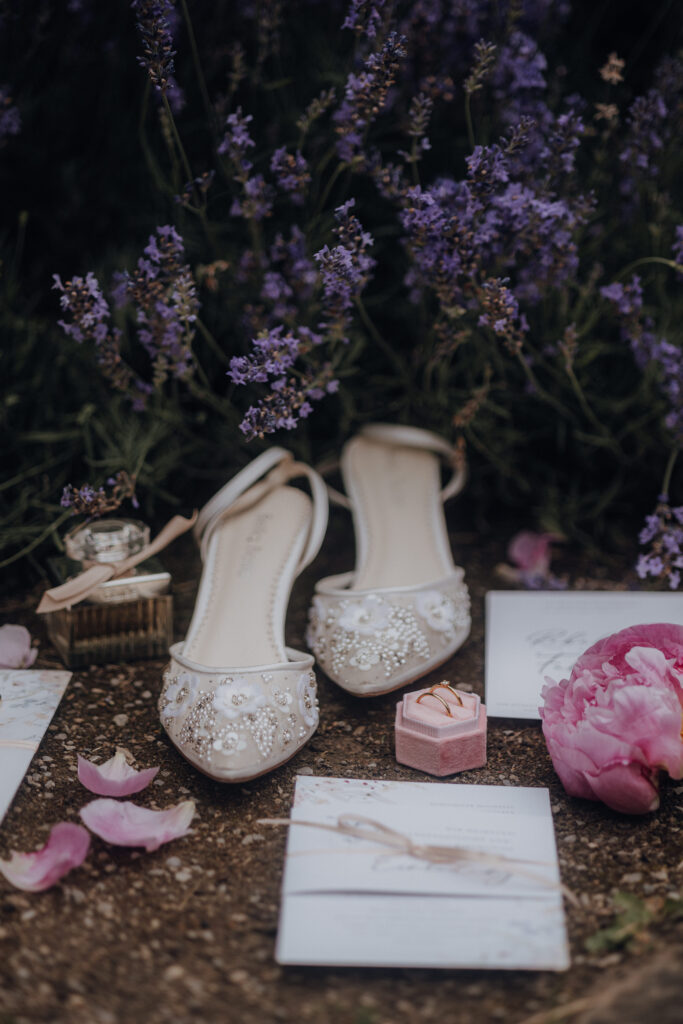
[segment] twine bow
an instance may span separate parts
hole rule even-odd
[[[409,856],[434,864],[455,865],[465,862],[472,862],[502,869],[534,881],[552,889],[560,889],[570,902],[576,905],[577,901],[573,893],[561,883],[557,883],[527,869],[527,865],[541,865],[545,862],[524,860],[453,846],[416,843],[408,836],[373,819],[361,816],[345,814],[339,816],[335,825],[302,820],[278,819],[260,819],[257,824],[287,827],[297,825],[320,829],[377,843],[382,851],[392,850],[397,854]]]
[[[67,608],[83,600],[99,585],[109,580],[127,575],[136,566],[159,552],[175,539],[192,528],[197,518],[196,510],[191,517],[174,516],[151,542],[136,553],[117,563],[98,562],[66,582],[45,592],[36,610],[38,614],[45,614]]]

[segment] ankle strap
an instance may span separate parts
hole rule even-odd
[[[464,452],[450,444],[441,436],[425,429],[395,424],[379,423],[371,423],[360,429],[360,435],[374,441],[393,446],[415,448],[430,451],[442,457],[449,467],[453,470],[451,478],[441,492],[441,497],[444,502],[458,494],[464,487],[467,477],[467,468]],[[328,493],[331,500],[344,508],[351,509],[352,504],[348,497],[328,485]],[[326,463],[320,472],[330,471],[339,464]]]
[[[272,490],[291,479],[302,476],[307,477],[313,500],[313,514],[306,545],[297,568],[299,573],[312,561],[321,546],[328,520],[328,500],[326,487],[318,473],[305,463],[296,462],[291,452],[283,448],[273,447],[262,453],[234,477],[210,499],[199,514],[194,531],[195,537],[200,547],[201,557],[205,559],[211,537],[220,522],[253,506]]]

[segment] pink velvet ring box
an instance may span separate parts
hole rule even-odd
[[[444,686],[435,690],[442,701],[430,696],[417,703],[421,695],[430,693],[428,689],[407,693],[396,707],[395,731],[396,759],[400,763],[437,776],[442,776],[484,766],[486,762],[486,735],[487,721],[486,710],[478,695],[456,690],[462,702],[462,707],[455,695]],[[441,701],[446,702],[451,713],[450,717]]]

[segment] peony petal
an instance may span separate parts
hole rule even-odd
[[[31,635],[26,627],[13,624],[5,624],[0,629],[0,668],[29,668],[35,661],[38,653],[37,648],[31,648]]]
[[[189,834],[189,826],[196,809],[193,800],[184,801],[174,807],[161,811],[146,809],[129,801],[121,802],[111,799],[102,798],[91,802],[81,809],[80,816],[89,829],[105,841],[119,846],[143,846],[149,853],[165,843]]]
[[[610,662],[617,673],[625,673],[628,669],[625,654],[635,647],[644,647],[655,648],[661,651],[667,659],[673,659],[675,669],[683,673],[683,626],[670,623],[636,625],[626,628],[598,641],[584,652],[576,662],[571,675],[572,680],[585,669],[595,672],[601,672],[604,662]]]
[[[539,534],[531,531],[521,531],[512,538],[508,546],[507,553],[510,560],[521,570],[532,575],[545,578],[549,573],[551,556],[550,551],[550,543],[557,538],[555,534],[547,533]]]
[[[126,753],[123,748],[117,747],[115,755],[100,766],[78,755],[78,777],[80,782],[92,792],[100,796],[115,797],[127,796],[142,790],[151,782],[159,771],[158,766],[137,771],[128,764]]]
[[[618,812],[630,814],[644,814],[656,810],[659,805],[659,796],[655,778],[639,764],[631,763],[624,765],[614,765],[602,771],[595,777],[589,780],[596,797]]]
[[[90,844],[90,837],[86,829],[76,823],[62,822],[53,826],[46,844],[36,852],[28,853],[11,852],[10,860],[0,860],[0,871],[11,884],[20,889],[33,892],[45,890],[54,884],[71,870],[81,865],[87,855]]]

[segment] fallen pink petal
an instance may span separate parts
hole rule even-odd
[[[0,860],[0,873],[15,887],[26,891],[35,892],[46,890],[53,885],[69,872],[82,864],[88,853],[90,845],[90,837],[86,829],[76,823],[62,822],[53,826],[46,844],[37,851],[29,853],[11,852],[9,860]]]
[[[139,770],[132,768],[128,763],[126,751],[122,748],[118,747],[114,756],[99,766],[78,754],[78,779],[90,791],[100,796],[109,797],[123,797],[139,792],[148,786],[158,773],[159,768],[155,767]]]
[[[188,800],[166,810],[153,810],[141,807],[129,801],[119,802],[113,799],[103,798],[90,802],[80,810],[81,819],[91,831],[110,844],[122,846],[143,846],[149,853],[171,840],[187,835],[196,809],[193,801]]]
[[[550,546],[553,540],[558,540],[557,535],[550,533],[537,533],[530,531],[521,531],[514,536],[508,546],[508,556],[511,562],[522,571],[538,577],[546,577],[549,573],[551,557]]]
[[[5,624],[0,629],[0,668],[15,668],[19,669],[28,668],[35,662],[38,653],[37,648],[31,646],[31,635],[26,627],[14,624]]]

